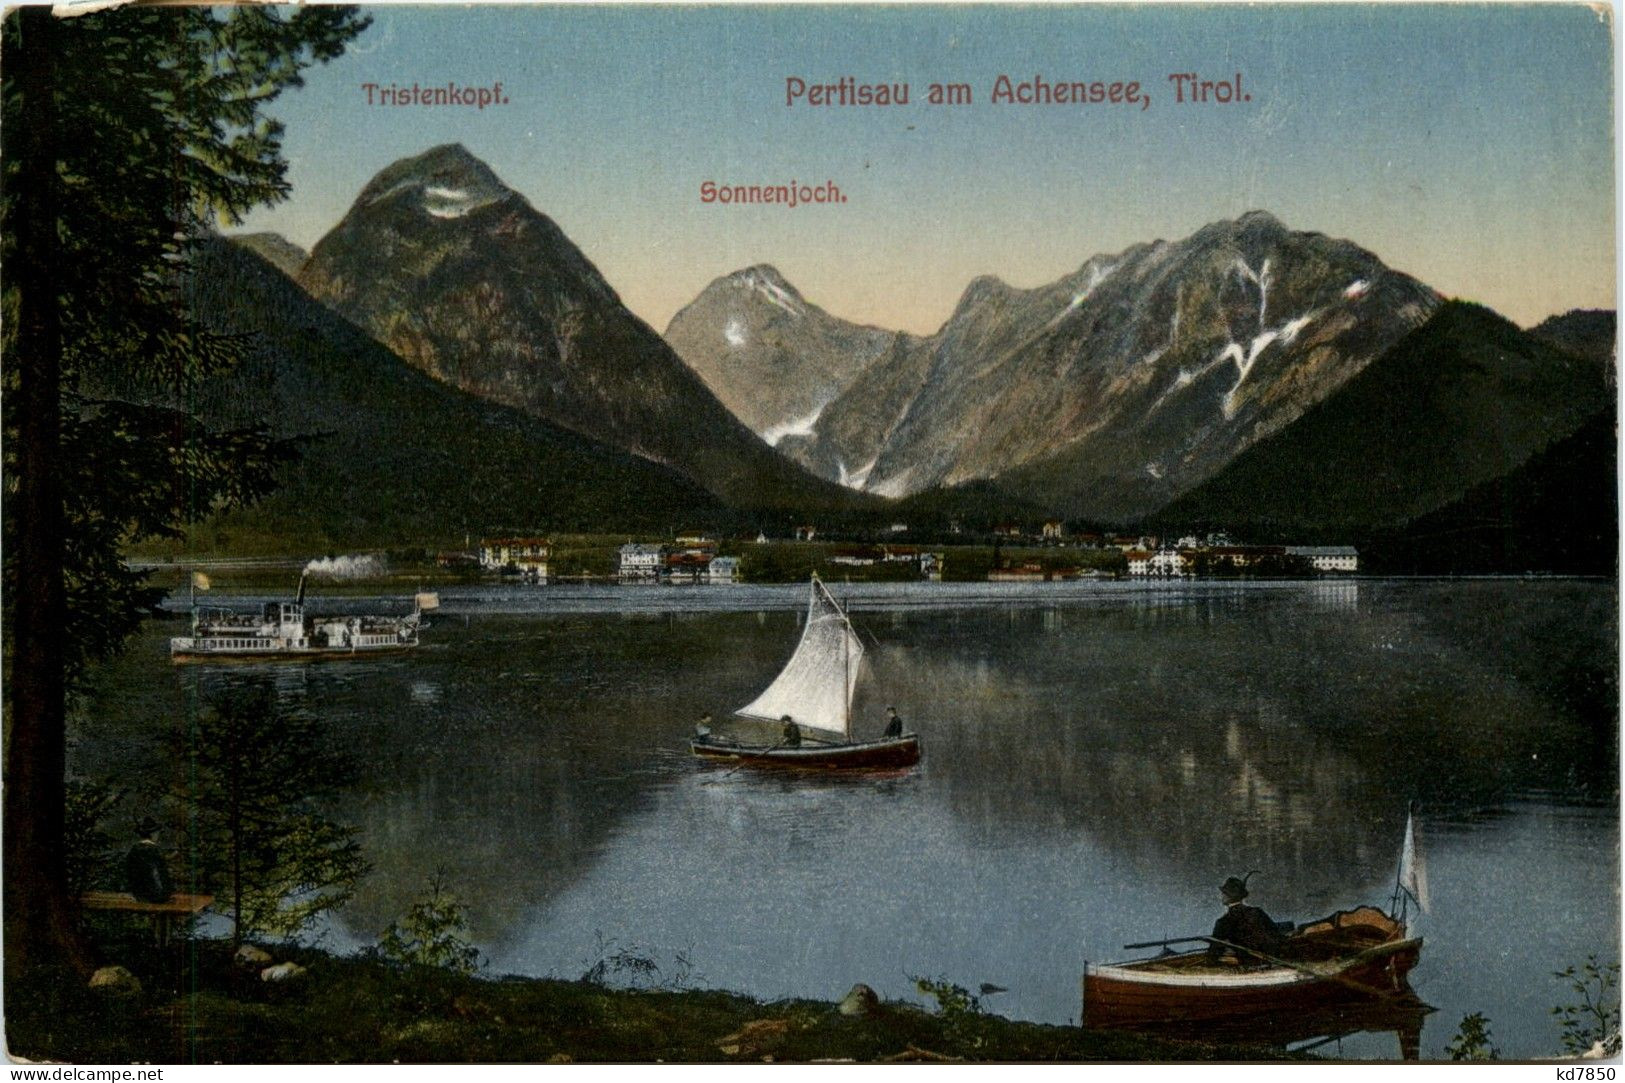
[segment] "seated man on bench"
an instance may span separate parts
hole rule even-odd
[[[160,824],[149,815],[138,824],[139,839],[126,855],[125,866],[127,886],[136,900],[149,903],[166,903],[174,896],[173,885],[165,859],[155,840]]]

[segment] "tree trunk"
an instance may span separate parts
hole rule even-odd
[[[48,7],[28,7],[12,15],[18,20],[6,56],[23,103],[22,124],[10,149],[18,155],[19,169],[10,192],[10,228],[15,238],[13,284],[18,291],[17,328],[14,345],[17,370],[16,437],[17,489],[12,506],[15,581],[10,634],[11,664],[7,685],[11,728],[4,776],[4,929],[7,976],[21,976],[33,967],[64,964],[88,971],[91,955],[77,924],[77,908],[68,891],[64,849],[66,742],[64,535],[63,496],[59,479],[62,339],[61,315],[52,275],[58,263],[54,39],[59,32]]]
[[[233,901],[233,929],[231,946],[234,957],[243,940],[242,931],[243,900],[241,803],[237,791],[235,772],[228,783],[229,791],[230,812],[228,820],[232,867],[231,878]],[[234,756],[229,762],[234,771],[237,766]]]

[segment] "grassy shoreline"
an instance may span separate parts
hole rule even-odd
[[[75,977],[6,983],[7,1046],[14,1057],[80,1063],[452,1063],[681,1062],[697,1063],[965,1061],[970,1062],[1305,1060],[1268,1047],[1205,1044],[1015,1021],[983,1013],[942,1014],[910,1003],[884,1002],[868,1016],[843,1016],[834,1002],[794,999],[766,1003],[722,990],[620,990],[586,981],[460,975],[430,968],[394,966],[373,958],[336,956],[311,948],[275,948],[275,957],[308,968],[289,982],[262,982],[257,969],[234,965],[224,941],[182,941],[160,952],[132,937],[119,945],[116,955],[142,982],[142,991],[120,995],[93,991]]]

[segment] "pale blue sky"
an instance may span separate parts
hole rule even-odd
[[[439,143],[460,141],[567,232],[636,312],[658,329],[713,278],[756,262],[773,263],[812,301],[845,318],[928,333],[938,327],[971,277],[993,273],[1020,287],[1037,285],[1074,270],[1090,256],[1159,237],[1180,238],[1210,221],[1266,208],[1290,226],[1349,238],[1447,294],[1484,302],[1523,324],[1571,307],[1615,304],[1612,30],[1591,7],[1453,4],[1344,6],[384,7],[349,55],[314,71],[271,110],[286,122],[292,199],[253,215],[245,228],[277,230],[307,248],[337,222],[367,179],[390,162]],[[1141,81],[1152,107],[994,105],[987,97],[998,77]],[[849,201],[824,208],[702,206],[700,182],[783,183],[791,178],[838,183]],[[863,82],[908,81],[914,103],[892,108],[785,107],[785,78],[832,81],[847,74]],[[444,84],[502,83],[510,104],[484,109],[368,106],[361,84]],[[1242,78],[1251,103],[1208,106],[1174,105],[1169,73]],[[932,81],[969,82],[976,104],[947,109],[922,103]]]

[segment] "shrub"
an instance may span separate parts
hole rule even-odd
[[[1602,964],[1594,953],[1580,967],[1570,966],[1552,976],[1567,982],[1572,992],[1580,998],[1579,1003],[1562,1004],[1552,1009],[1562,1028],[1561,1039],[1566,1052],[1582,1055],[1600,1044],[1604,1052],[1610,1055],[1618,1054],[1621,1047],[1620,964]]]
[[[400,964],[428,966],[465,974],[475,974],[482,966],[479,950],[466,939],[468,925],[465,906],[445,889],[443,869],[432,876],[425,891],[402,918],[390,925],[380,937],[379,951],[387,959]]]
[[[1489,1022],[1482,1013],[1472,1013],[1462,1019],[1456,1035],[1446,1047],[1446,1051],[1452,1061],[1490,1061],[1499,1059],[1499,1050],[1493,1043]]]

